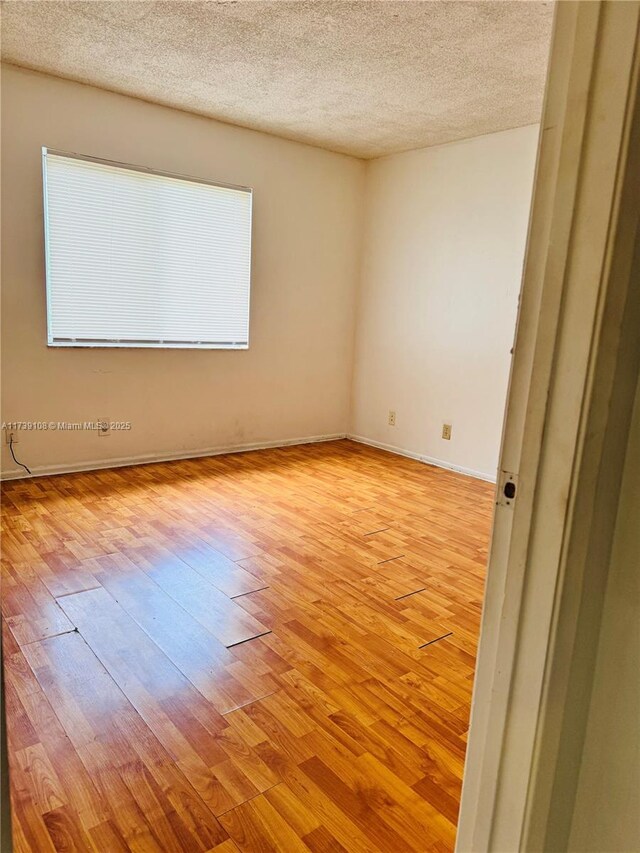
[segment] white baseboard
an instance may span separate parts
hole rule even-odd
[[[1,474],[2,480],[26,479],[30,477],[49,476],[59,474],[124,467],[136,465],[220,455],[338,440],[345,438],[389,452],[486,481],[496,483],[496,476],[460,466],[360,436],[341,433],[265,442],[260,442],[200,449],[183,452],[168,452],[81,462],[31,467],[31,476],[20,468],[7,470]]]
[[[87,461],[75,463],[62,463],[55,465],[31,467],[31,476],[22,469],[12,469],[1,473],[2,480],[27,479],[31,477],[49,476],[60,474],[123,467],[167,461],[173,461],[234,453],[240,453],[264,449],[284,447],[337,440],[347,438],[345,433],[264,442],[260,442],[229,446],[208,448],[181,452],[168,452],[100,460]]]
[[[497,482],[497,474],[491,474],[455,465],[446,461],[440,460],[398,447],[366,438],[366,437],[348,434],[347,438],[356,442],[360,443],[419,461],[431,465],[441,468],[454,471],[478,479],[493,483]]]

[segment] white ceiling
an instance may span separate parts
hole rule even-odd
[[[2,2],[2,56],[5,61],[364,158],[446,142],[536,122],[540,117],[552,16],[552,3],[535,0],[463,0],[360,0],[356,2],[313,0],[175,2],[20,0]]]

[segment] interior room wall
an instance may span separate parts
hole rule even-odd
[[[527,227],[538,131],[532,126],[366,162],[16,67],[2,67],[2,305],[2,417],[4,421],[81,422],[104,418],[131,422],[132,429],[102,437],[91,431],[20,430],[15,453],[37,473],[347,435],[491,479],[495,474]],[[255,188],[250,350],[245,351],[47,348],[46,339],[41,163],[42,145]],[[22,474],[2,445],[2,472]],[[451,441],[441,439],[442,423],[453,424]],[[388,426],[389,411],[396,412],[396,426]]]
[[[439,146],[394,155],[368,163],[364,237],[353,385],[352,434],[362,440],[491,479],[495,478],[524,256],[538,138],[538,124]],[[451,440],[441,438],[444,423],[453,425]],[[395,427],[388,424],[390,410],[396,413]]]
[[[5,65],[2,70],[2,291],[2,416],[5,421],[82,422],[105,418],[131,422],[132,430],[101,437],[90,431],[20,431],[15,454],[35,471],[90,467],[96,463],[156,458],[347,433],[348,427],[354,322],[365,167],[363,161],[79,84]],[[249,351],[47,348],[43,240],[41,146],[254,187],[253,265]],[[17,471],[3,444],[2,471]]]

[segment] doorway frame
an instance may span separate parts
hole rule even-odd
[[[501,450],[496,503],[457,842],[457,852],[567,850],[584,736],[621,478],[640,363],[640,99],[640,2],[558,1],[556,7],[520,307]],[[504,490],[510,481],[516,496],[507,500]]]

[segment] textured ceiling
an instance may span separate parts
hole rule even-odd
[[[369,158],[528,124],[540,120],[553,3],[534,0],[478,2],[391,0],[346,2],[241,0],[237,2],[182,2],[7,0],[2,5],[2,56],[5,61],[360,157]]]

